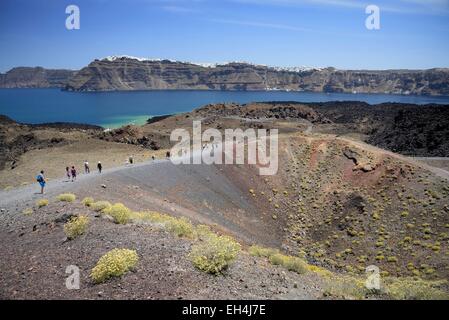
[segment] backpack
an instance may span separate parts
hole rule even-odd
[[[42,175],[39,174],[36,178],[37,182],[43,182],[44,179],[43,179]]]

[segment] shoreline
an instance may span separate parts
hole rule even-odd
[[[190,113],[196,110],[217,103],[208,103],[193,108],[189,111],[183,111],[157,115],[121,115],[109,117],[101,124],[82,122],[55,121],[51,122],[26,122],[15,119],[9,115],[3,113],[0,106],[0,122],[10,122],[31,127],[38,128],[74,129],[89,130],[114,130],[128,125],[141,126],[158,122],[170,117],[185,113]],[[361,100],[340,100],[318,101],[311,102],[309,101],[282,100],[264,101],[253,101],[245,103],[238,103],[242,106],[254,104],[276,104],[280,105],[293,104],[300,104],[308,106],[318,105],[323,106],[337,104],[343,107],[346,103],[350,105],[357,104],[364,104],[370,107],[378,107],[388,105],[392,107],[420,107],[424,108],[431,107],[449,107],[449,100],[445,103],[427,103],[423,104],[400,102],[391,102],[371,103]],[[231,104],[236,102],[226,102],[223,104]],[[122,121],[113,122],[116,120],[122,119]]]
[[[101,90],[68,90],[63,87],[0,87],[0,90],[27,90],[31,89],[36,90],[57,90],[61,92],[68,93],[93,94],[122,93],[138,93],[161,92],[214,92],[237,93],[280,93],[303,94],[323,94],[327,95],[338,94],[351,96],[362,95],[367,95],[380,96],[384,95],[401,97],[430,98],[449,98],[449,95],[437,94],[410,94],[395,92],[353,92],[349,91],[341,92],[316,91],[304,90],[282,89],[275,89],[265,90],[259,89],[255,90],[247,89],[243,90],[235,89],[227,89],[223,90],[219,89],[195,88],[178,88],[168,89],[170,88],[162,89],[135,89],[125,90],[121,89]]]

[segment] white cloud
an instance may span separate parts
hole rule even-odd
[[[267,23],[251,21],[246,21],[248,20],[242,21],[238,20],[220,19],[210,19],[210,21],[215,22],[229,24],[258,27],[276,29],[288,30],[293,31],[312,31],[311,29],[303,28],[289,25],[281,24]]]

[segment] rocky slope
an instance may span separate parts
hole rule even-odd
[[[0,170],[6,169],[14,170],[18,164],[19,158],[21,155],[32,150],[46,149],[71,144],[69,143],[81,139],[86,139],[92,134],[103,129],[100,127],[91,125],[64,123],[54,123],[35,125],[30,125],[18,123],[6,116],[0,115]]]
[[[382,285],[399,280],[401,294],[394,294],[393,298],[406,299],[436,298],[426,283],[436,283],[447,292],[447,285],[438,281],[448,278],[448,206],[449,189],[446,182],[407,159],[367,146],[331,136],[299,133],[280,136],[279,174],[266,177],[257,175],[257,166],[239,165],[174,165],[168,160],[154,161],[108,170],[100,174],[81,175],[74,184],[59,179],[49,182],[46,196],[50,205],[39,208],[35,203],[41,196],[34,193],[36,185],[0,192],[0,228],[1,254],[0,298],[6,299],[202,299],[255,299],[384,298],[379,293],[353,288],[358,283],[366,283],[366,266],[375,265],[380,268]],[[150,210],[188,219],[195,225],[204,224],[211,226],[215,232],[232,236],[242,244],[242,252],[221,276],[206,275],[189,262],[189,253],[197,240],[170,234],[161,224],[134,219],[123,225],[115,223],[108,216],[84,207],[80,200],[87,196],[115,203],[119,201],[135,212]],[[134,271],[101,284],[94,284],[89,275],[99,258],[113,248],[128,248],[137,252],[140,260]],[[252,244],[275,248],[286,254],[301,257],[308,263],[309,269],[295,273],[282,268],[275,259],[253,258],[246,249]],[[83,236],[65,241],[64,224],[71,215],[88,215],[90,224]],[[81,290],[67,290],[64,285],[67,265],[79,266],[81,273]],[[72,203],[57,202],[54,197],[63,192],[73,192],[78,198]],[[411,276],[418,285],[410,286]]]
[[[41,67],[18,67],[12,69],[4,74],[0,74],[0,88],[40,88],[61,87],[65,86],[69,78],[75,74],[76,71],[60,69],[45,69]]]
[[[31,157],[47,170],[57,168],[46,189],[49,206],[39,208],[35,201],[42,197],[35,193],[36,183],[16,189],[8,188],[0,193],[0,242],[6,244],[0,248],[0,266],[4,271],[0,276],[0,298],[17,299],[29,298],[150,299],[198,298],[221,299],[235,298],[254,299],[382,298],[409,299],[436,298],[431,284],[438,286],[446,299],[449,288],[444,280],[449,277],[449,205],[448,173],[438,172],[414,160],[341,136],[316,132],[327,127],[336,131],[374,128],[383,117],[385,124],[396,123],[404,132],[408,121],[421,125],[410,110],[410,119],[401,114],[401,110],[414,107],[405,105],[385,105],[373,106],[356,103],[302,104],[282,103],[223,104],[209,105],[189,113],[171,116],[138,128],[132,126],[107,132],[93,130],[91,136],[79,135],[77,139],[84,145],[111,139],[122,143],[111,142],[96,155],[76,148],[72,131],[61,137],[70,143],[70,158],[56,146],[42,146],[42,152],[54,155],[48,158]],[[145,162],[117,167],[127,155],[137,153],[131,150],[118,154],[111,145],[146,144],[141,135],[153,140],[151,134],[168,135],[173,128],[192,128],[192,121],[203,120],[204,128],[246,128],[250,127],[279,128],[279,170],[274,176],[259,176],[259,165],[175,165],[167,160],[150,160],[150,154],[144,154]],[[189,260],[189,253],[196,240],[172,237],[161,226],[136,219],[124,225],[113,223],[109,217],[84,207],[78,200],[87,196],[115,203],[120,202],[136,212],[149,210],[189,219],[194,225],[207,224],[220,234],[230,235],[242,244],[242,253],[222,276],[210,276],[196,269]],[[141,261],[134,271],[101,284],[94,284],[88,276],[99,257],[113,248],[128,248],[137,251]],[[268,259],[253,258],[245,248],[253,244],[277,249],[286,254],[304,259],[309,267],[298,275],[282,268],[273,256]],[[81,174],[74,183],[61,178],[66,163],[101,160],[109,153],[121,162],[108,163],[103,174]],[[63,225],[69,215],[87,214],[90,220],[87,232],[75,240],[64,241]],[[353,289],[356,283],[365,283],[366,266],[379,266],[384,286],[380,292]],[[76,264],[81,269],[81,289],[67,293],[64,284],[66,265]],[[426,109],[426,123],[444,123],[445,115],[430,106],[418,106]],[[0,117],[10,140],[14,138],[19,126],[6,117]],[[72,204],[55,201],[57,194],[71,191],[79,198]],[[39,141],[55,134],[51,129],[31,128]],[[399,291],[385,291],[390,281],[399,283]],[[24,166],[0,171],[22,171]],[[425,126],[420,129],[426,132],[433,127]],[[22,157],[22,165],[32,160]],[[38,171],[36,167],[26,173]]]
[[[334,124],[325,131],[341,134],[353,132],[366,136],[364,140],[370,144],[405,155],[435,157],[449,157],[449,109],[447,105],[424,105],[420,106],[411,104],[385,103],[376,105],[371,105],[361,102],[329,102],[305,104],[312,109],[330,119]]]
[[[167,138],[163,141],[159,139],[161,135],[170,136],[170,128],[181,126],[195,117],[202,118],[202,125],[220,129],[235,126],[242,128],[277,128],[284,132],[297,131],[299,123],[310,127],[309,132],[326,133],[352,137],[378,147],[405,155],[427,157],[449,157],[449,105],[422,105],[391,103],[372,105],[362,102],[341,101],[341,102],[309,103],[287,102],[272,102],[241,104],[234,103],[206,105],[187,114],[180,114],[149,124],[135,131],[140,135],[129,135],[123,138],[123,129],[101,134],[105,140],[141,144],[141,141],[150,141],[155,140],[163,146],[168,147]]]
[[[406,94],[431,95],[449,95],[449,69],[368,71],[338,70],[332,68],[300,70],[280,69],[264,66],[245,63],[231,63],[210,67],[189,63],[166,60],[144,60],[125,56],[95,60],[72,77],[65,88],[71,91],[143,90],[173,89],[230,90],[291,90],[321,92],[401,93]]]

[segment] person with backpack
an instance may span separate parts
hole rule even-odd
[[[98,161],[97,167],[98,169],[98,171],[101,175],[102,169],[102,165],[100,161]]]
[[[41,192],[39,193],[44,194],[44,190],[46,183],[45,177],[44,174],[44,170],[41,170],[39,174],[37,175],[36,179],[38,183],[39,183],[41,188]]]
[[[74,166],[72,166],[71,169],[71,174],[72,180],[71,180],[72,182],[76,180],[76,174],[77,176],[76,170]]]

